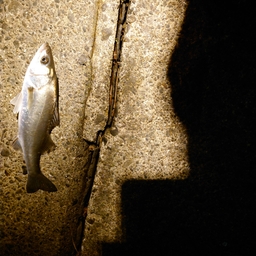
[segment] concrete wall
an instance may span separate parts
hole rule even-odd
[[[181,25],[186,5],[176,0],[168,4],[162,1],[132,1],[128,11],[122,53],[117,94],[117,108],[113,126],[106,130],[101,148],[97,171],[90,202],[86,222],[85,237],[83,241],[83,255],[100,255],[102,242],[109,243],[123,242],[125,235],[122,230],[121,197],[122,187],[125,182],[130,180],[185,179],[189,173],[186,155],[186,133],[174,112],[170,96],[171,90],[167,75],[168,64],[177,39],[177,35]]]
[[[121,188],[125,181],[135,179],[143,180],[162,179],[185,179],[189,173],[186,152],[186,132],[174,113],[170,96],[171,92],[170,84],[166,76],[169,61],[175,46],[184,15],[186,4],[182,1],[126,1],[128,10],[126,22],[122,23],[122,54],[118,61],[118,76],[116,87],[117,98],[114,122],[108,125],[109,91],[114,47],[118,25],[120,1],[75,1],[61,0],[34,1],[2,0],[0,4],[1,26],[1,78],[0,82],[1,96],[1,149],[0,175],[1,179],[1,255],[71,255],[79,249],[86,216],[82,255],[100,255],[102,242],[123,242],[125,234],[122,230],[121,199]],[[40,191],[33,194],[26,194],[25,187],[27,176],[22,173],[22,154],[13,150],[11,144],[17,133],[17,121],[9,101],[20,91],[27,66],[37,49],[44,42],[48,42],[52,48],[60,89],[60,115],[61,125],[53,130],[52,137],[58,147],[55,151],[42,157],[41,162],[42,172],[56,184],[59,192],[51,193]],[[88,178],[88,168],[94,151],[100,145],[100,155],[89,204],[85,208],[84,199],[91,192],[87,180],[93,181],[94,173]],[[97,131],[103,131],[101,141],[97,143]]]
[[[255,58],[255,11],[249,0],[228,2],[220,0],[212,1],[197,0],[185,2],[180,0],[146,1],[137,0],[125,1],[112,0],[84,1],[58,0],[36,1],[0,0],[0,172],[1,204],[0,255],[102,255],[106,256],[155,255],[256,255],[255,187],[256,146],[255,125],[256,120]],[[52,137],[58,147],[55,151],[41,158],[42,172],[55,183],[58,189],[55,194],[39,191],[33,194],[26,194],[25,187],[27,176],[23,174],[22,154],[13,150],[11,144],[17,133],[17,122],[10,101],[20,90],[27,66],[39,46],[46,41],[51,45],[60,85],[60,113],[61,125],[53,130]]]

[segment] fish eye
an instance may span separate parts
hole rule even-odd
[[[45,64],[49,63],[49,58],[45,56],[42,57],[40,62],[43,64]]]

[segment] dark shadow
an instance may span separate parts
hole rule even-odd
[[[237,256],[254,255],[256,251],[256,213],[255,209],[256,189],[256,131],[255,127],[256,119],[256,69],[255,10],[253,6],[253,1],[212,1],[196,0],[189,3],[177,46],[170,61],[168,75],[172,88],[172,97],[175,110],[180,119],[186,127],[188,135],[188,150],[191,174],[188,179],[181,181],[140,181],[136,180],[125,183],[122,190],[123,224],[126,242],[122,244],[103,244],[103,255],[178,255],[224,255]]]
[[[198,180],[187,179],[183,181],[160,180],[148,181],[129,181],[124,184],[122,196],[123,201],[124,230],[126,235],[125,239],[127,243],[111,245],[107,244],[103,245],[103,255],[113,256],[122,255],[192,255],[251,255],[255,247],[255,234],[252,229],[254,221],[254,212],[252,203],[249,198],[245,198],[246,193],[239,194],[229,187],[225,186],[225,182],[215,185],[206,179],[204,183]]]

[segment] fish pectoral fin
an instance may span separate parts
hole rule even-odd
[[[18,113],[19,113],[22,103],[22,92],[21,92],[9,102],[13,105],[14,105],[14,108],[13,113],[17,114]]]
[[[40,173],[33,174],[29,174],[28,177],[27,185],[26,187],[27,193],[33,193],[39,190],[39,189],[50,192],[54,192],[58,190],[57,189],[55,185],[46,177],[40,172]]]
[[[45,140],[44,144],[43,145],[42,151],[41,153],[43,154],[47,152],[48,153],[55,150],[56,146],[54,142],[52,140],[49,134]]]
[[[12,145],[15,150],[23,151],[22,150],[22,148],[19,141],[18,136],[13,142],[13,144]]]

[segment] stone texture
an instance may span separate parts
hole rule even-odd
[[[160,179],[185,179],[189,172],[186,151],[186,131],[173,112],[170,84],[166,76],[169,59],[175,46],[186,7],[185,2],[177,0],[169,1],[131,1],[127,21],[122,54],[118,88],[116,117],[112,127],[105,129],[108,116],[109,87],[119,4],[118,0],[87,1],[51,0],[43,1],[29,0],[25,1],[5,0],[0,2],[1,27],[0,50],[1,77],[0,82],[1,96],[0,109],[1,113],[0,124],[1,133],[0,150],[1,202],[1,254],[6,255],[74,255],[79,248],[83,227],[83,218],[87,215],[81,254],[93,256],[101,253],[101,243],[122,242],[125,236],[122,229],[121,202],[121,190],[124,182],[133,179],[145,180]],[[58,147],[54,152],[41,158],[42,171],[54,182],[58,189],[57,193],[47,193],[40,191],[34,194],[27,194],[24,189],[26,181],[21,154],[13,150],[11,144],[17,133],[17,121],[10,101],[21,89],[23,78],[28,64],[39,46],[47,41],[52,48],[60,87],[60,117],[61,125],[53,130],[52,137]],[[95,142],[98,130],[104,130],[96,176],[88,209],[83,209],[84,189],[87,178],[88,161],[91,151],[87,142]]]
[[[254,120],[256,116],[255,67],[255,11],[249,0],[228,2],[220,0],[215,1],[151,0],[147,1],[131,0],[124,29],[122,56],[116,62],[114,48],[119,7],[129,1],[107,0],[84,1],[56,0],[37,1],[0,0],[0,208],[0,255],[53,255],[112,255],[255,255],[256,224],[255,219],[255,169],[256,141]],[[10,101],[21,89],[23,78],[29,62],[39,46],[46,41],[52,46],[60,87],[60,108],[61,126],[54,129],[52,136],[57,145],[56,151],[44,156],[41,162],[42,170],[57,186],[59,192],[51,193],[40,191],[34,194],[27,194],[24,188],[27,179],[21,154],[13,150],[11,144],[17,133],[17,122]],[[114,122],[106,124],[108,117],[110,77],[112,62],[120,66],[117,87],[117,100]],[[94,180],[94,187],[87,186]]]
[[[101,255],[101,244],[122,242],[124,236],[122,228],[121,199],[122,184],[127,180],[174,179],[185,179],[189,173],[186,151],[186,132],[174,113],[170,96],[171,92],[167,76],[167,68],[183,18],[185,7],[184,3],[177,1],[166,2],[160,1],[131,1],[130,7],[127,18],[127,30],[124,39],[120,74],[118,86],[117,105],[117,111],[113,127],[107,130],[104,136],[95,180],[89,206],[82,252],[83,255]]]

